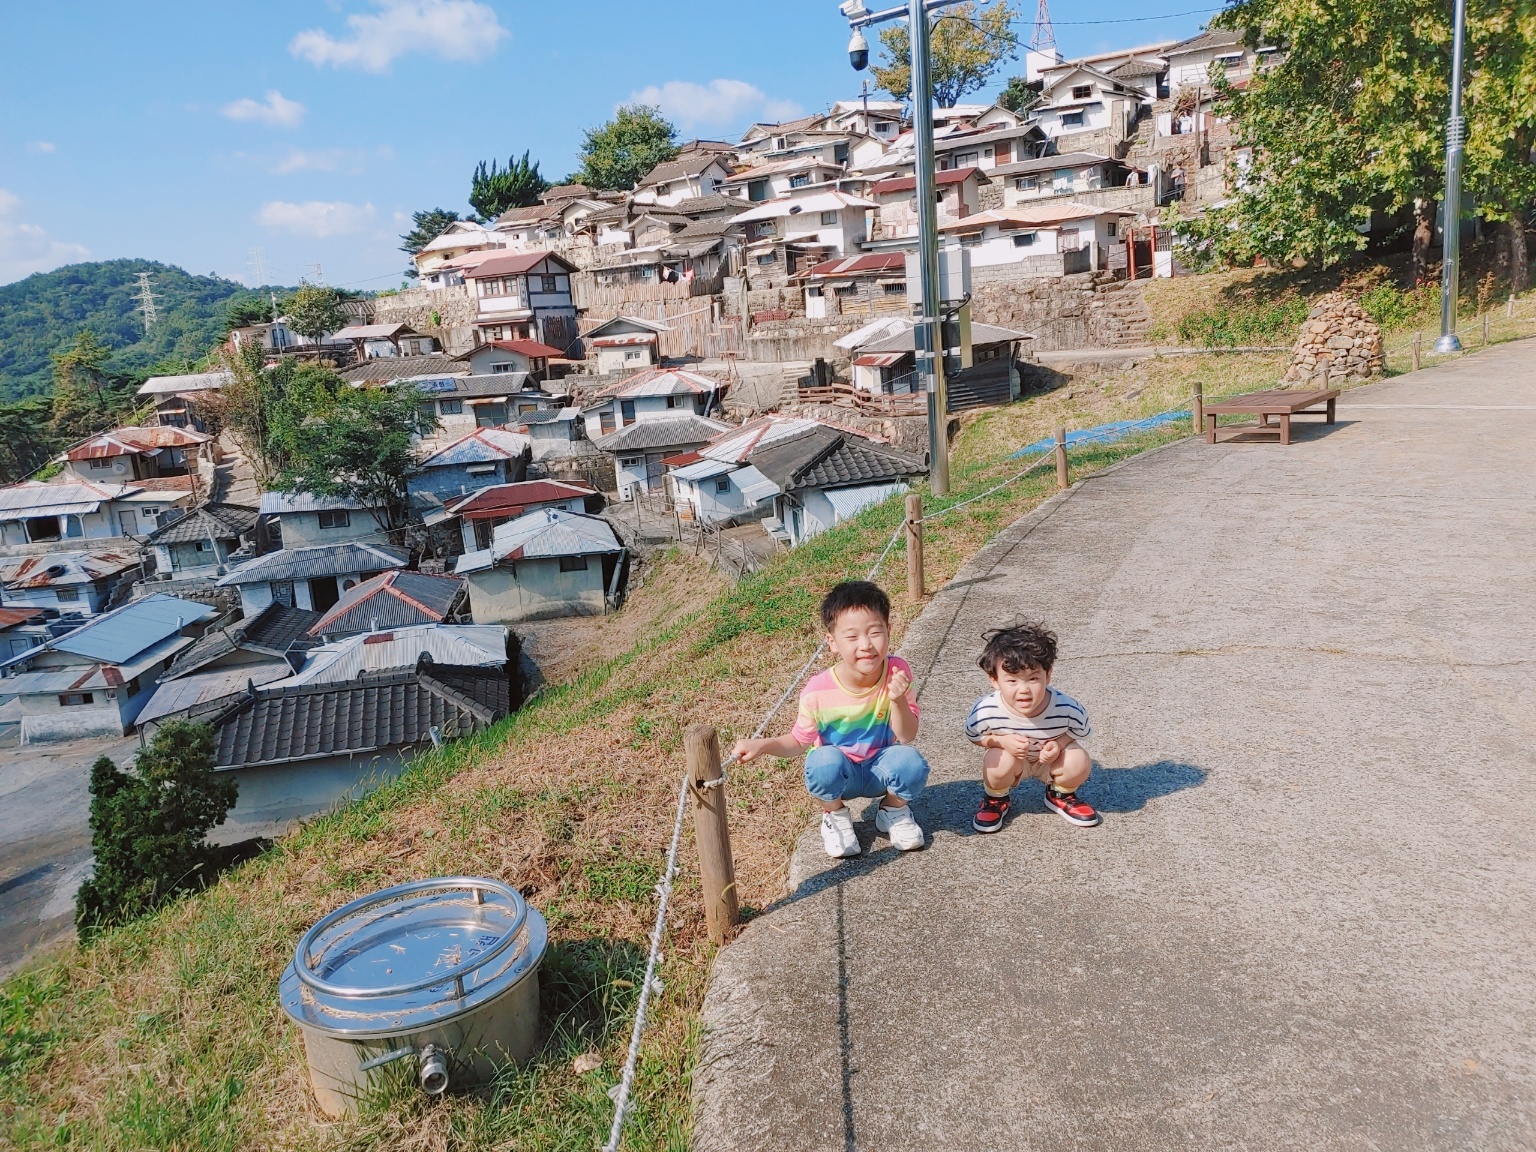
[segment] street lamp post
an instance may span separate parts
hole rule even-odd
[[[949,494],[948,417],[947,390],[944,376],[938,238],[929,12],[952,6],[965,0],[909,0],[906,6],[870,13],[862,0],[848,0],[840,6],[855,32],[848,51],[856,70],[868,66],[868,49],[861,31],[866,27],[905,17],[909,22],[911,89],[915,151],[915,188],[919,227],[919,274],[921,305],[914,334],[917,370],[927,393],[930,489],[936,497]]]
[[[1447,122],[1446,147],[1446,187],[1443,205],[1442,333],[1434,346],[1435,351],[1445,353],[1460,351],[1462,346],[1456,333],[1459,268],[1461,174],[1466,128],[1461,111],[1466,0],[1455,0],[1450,113]]]

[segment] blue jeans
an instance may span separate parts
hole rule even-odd
[[[923,792],[930,770],[923,756],[910,746],[894,745],[881,750],[869,759],[859,763],[850,760],[842,750],[834,746],[819,746],[807,752],[804,768],[806,787],[813,798],[826,803],[861,797],[882,797],[888,792],[909,803]]]

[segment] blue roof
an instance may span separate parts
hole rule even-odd
[[[176,634],[187,624],[204,621],[218,615],[217,610],[207,605],[164,595],[156,595],[129,604],[105,614],[52,642],[51,648],[107,663],[122,664],[131,662],[138,654]]]

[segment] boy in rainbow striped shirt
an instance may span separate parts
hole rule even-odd
[[[909,806],[926,784],[930,766],[910,744],[918,732],[918,709],[911,697],[912,669],[903,659],[888,655],[890,603],[888,596],[871,581],[848,581],[835,586],[820,605],[821,620],[838,663],[810,679],[801,692],[798,718],[790,733],[776,738],[738,741],[730,754],[733,762],[745,764],[765,754],[790,759],[806,753],[805,778],[808,791],[823,805],[821,829],[825,851],[834,858],[853,857],[862,851],[844,800],[862,797],[881,797],[875,825],[899,850],[911,850],[923,847],[925,836]]]

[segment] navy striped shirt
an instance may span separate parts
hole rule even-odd
[[[996,691],[977,699],[965,722],[965,735],[975,743],[990,734],[1014,734],[1029,740],[1037,746],[1042,742],[1064,736],[1079,740],[1091,735],[1091,727],[1085,710],[1078,702],[1052,687],[1047,705],[1040,715],[1030,718],[1021,717],[1007,709]]]

